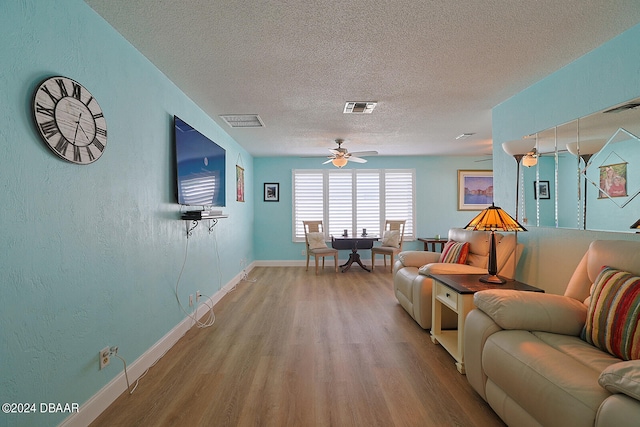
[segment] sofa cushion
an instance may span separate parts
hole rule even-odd
[[[442,251],[439,262],[444,263],[449,263],[466,264],[467,258],[469,251],[469,246],[470,246],[468,242],[464,242],[448,241],[445,245]]]
[[[584,340],[609,353],[624,360],[631,360],[640,359],[640,277],[635,276],[628,272],[622,271],[609,267],[603,267],[595,282],[587,313],[587,318],[581,336]]]
[[[611,359],[611,363],[615,363],[616,359],[575,337],[556,335],[556,338],[564,340],[564,344],[556,342],[554,348],[530,332],[518,330],[504,330],[493,334],[487,339],[482,355],[482,365],[488,377],[514,401],[541,424],[547,426],[588,425],[593,426],[599,406],[611,394],[598,384],[599,370],[595,369],[563,351],[562,346],[582,346],[588,357],[593,359],[598,352]]]
[[[321,232],[309,232],[308,234],[307,232],[307,237],[310,249],[318,249],[327,248],[326,242],[325,242],[324,238],[324,234]]]
[[[436,252],[420,251],[404,251],[399,253],[397,259],[401,262],[403,266],[408,267],[416,267],[418,268],[426,264],[433,263],[438,261],[441,254]]]
[[[571,336],[554,333],[535,331],[530,333],[541,341],[554,349],[563,353],[578,361],[582,364],[594,370],[595,372],[600,373],[610,366],[621,362],[621,360],[604,351],[597,348],[581,339],[577,336]]]
[[[520,329],[532,331],[544,331],[568,335],[579,336],[584,326],[587,307],[579,301],[564,296],[544,293],[533,293],[504,289],[490,289],[474,293],[474,304],[487,315],[503,329]]]
[[[598,380],[599,384],[611,393],[622,393],[640,401],[640,361],[635,360],[622,362],[611,365],[602,372]]]

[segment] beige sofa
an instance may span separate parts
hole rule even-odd
[[[640,426],[640,360],[623,361],[581,339],[580,335],[587,317],[591,291],[597,286],[591,286],[604,265],[640,275],[640,241],[594,241],[590,246],[570,279],[564,295],[541,294],[502,290],[480,291],[473,296],[477,307],[467,316],[464,338],[464,357],[468,381],[509,426]]]
[[[400,304],[423,329],[430,329],[432,318],[432,280],[428,274],[486,274],[491,233],[452,228],[448,234],[448,240],[471,243],[466,264],[454,264],[438,263],[441,253],[425,251],[404,251],[399,254],[393,268],[393,274],[394,292]],[[504,234],[496,233],[496,246],[498,274],[513,279],[517,257],[516,254],[522,251],[515,251],[516,245],[516,237],[514,233]],[[443,315],[443,326],[448,327],[457,325],[455,314],[451,312]]]

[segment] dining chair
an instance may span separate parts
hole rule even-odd
[[[335,270],[338,273],[338,249],[330,248],[326,245],[323,223],[322,221],[303,221],[303,223],[305,234],[305,240],[307,248],[306,253],[306,271],[308,271],[310,256],[313,256],[315,260],[315,274],[318,275],[318,270],[319,258],[322,258],[322,266],[324,270],[325,257],[329,256],[334,256]]]
[[[394,256],[402,251],[402,245],[406,220],[386,220],[382,239],[382,246],[374,246],[371,250],[372,259],[371,268],[373,270],[375,266],[375,256],[379,254],[383,255],[384,264],[385,270],[387,266],[387,256],[390,256],[390,272],[394,264]]]

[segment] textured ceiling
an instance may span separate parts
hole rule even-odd
[[[248,151],[255,156],[303,156],[326,155],[335,138],[343,138],[348,151],[376,150],[383,155],[491,154],[491,108],[640,22],[639,0],[470,0],[466,1],[434,0],[319,0],[315,1],[293,0],[85,0],[90,5]],[[259,114],[266,126],[259,129],[231,129],[218,115],[243,113]],[[346,101],[378,101],[373,114],[347,115],[342,113]],[[476,133],[465,140],[455,140],[461,133]]]

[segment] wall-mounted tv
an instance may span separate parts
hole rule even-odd
[[[192,206],[204,206],[225,207],[226,150],[221,147],[176,116],[174,116],[174,135],[176,160],[177,194],[178,204]]]

